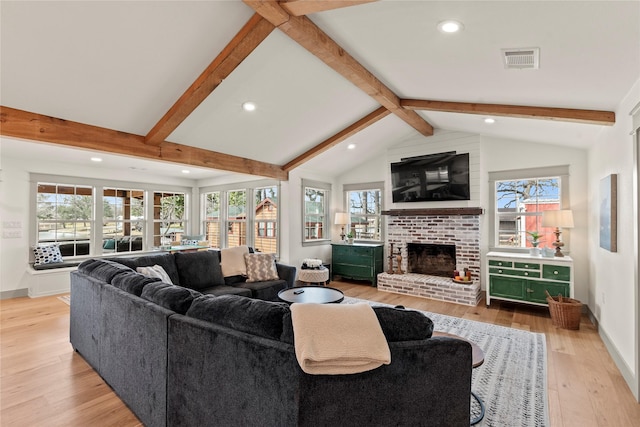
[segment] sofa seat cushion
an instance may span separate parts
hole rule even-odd
[[[137,257],[129,257],[107,258],[120,263],[129,267],[134,270],[138,267],[143,267],[157,265],[161,266],[169,276],[173,284],[177,285],[181,284],[174,255],[169,253],[161,253],[163,254],[141,256]]]
[[[237,287],[251,290],[251,296],[257,299],[269,301],[278,301],[278,292],[287,287],[287,282],[284,280],[269,280],[271,281],[255,282],[245,282],[234,285]]]
[[[268,302],[235,295],[230,295],[215,297],[206,295],[195,300],[186,315],[233,329],[273,340],[281,340],[283,328],[283,316],[290,311],[288,305],[284,303]]]
[[[148,284],[158,282],[159,279],[150,277],[131,271],[115,276],[110,283],[115,287],[132,294],[140,296],[144,287]]]
[[[77,270],[91,277],[105,282],[110,283],[114,277],[120,274],[133,271],[132,269],[120,263],[102,259],[92,259],[82,262]]]
[[[194,299],[201,296],[202,294],[192,289],[160,282],[157,282],[146,285],[142,291],[141,297],[156,304],[180,314],[185,314],[189,309]]]
[[[212,295],[216,296],[229,295],[238,295],[248,297],[252,297],[252,293],[250,289],[247,289],[239,287],[222,285],[211,287],[198,290],[204,294]]]
[[[224,285],[224,280],[217,254],[212,251],[200,251],[196,252],[179,252],[174,255],[176,264],[180,278],[180,285],[197,290],[204,289],[219,285]]]

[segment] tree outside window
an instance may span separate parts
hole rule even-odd
[[[220,199],[221,195],[220,191],[206,193],[204,196],[204,221],[205,239],[209,242],[209,246],[218,248],[222,247],[221,238],[220,220],[221,210],[221,204]]]
[[[103,240],[102,244],[103,252],[123,252],[138,251],[142,250],[143,244],[143,234],[145,222],[144,209],[144,191],[140,190],[113,188],[103,188],[103,206],[102,220],[103,228]]]
[[[90,243],[93,221],[93,187],[48,183],[38,183],[37,187],[36,216],[37,220],[38,244],[64,244],[66,253],[72,256],[89,254]]]
[[[327,221],[327,211],[328,191],[324,189],[310,187],[304,186],[304,241],[326,240],[329,237],[325,234],[325,230],[328,230]]]
[[[496,181],[495,193],[497,214],[496,237],[497,246],[506,247],[531,247],[539,245],[549,247],[555,239],[552,228],[541,226],[542,212],[546,210],[556,210],[561,209],[561,177],[547,177],[516,180],[504,180]]]
[[[185,208],[185,193],[163,192],[153,192],[154,236],[154,246],[162,246],[171,245],[172,242],[177,241],[179,236],[183,234],[186,227]]]
[[[248,244],[247,243],[247,234],[246,230],[247,222],[247,214],[246,210],[247,204],[247,192],[244,190],[236,190],[227,192],[227,224],[228,228],[227,247],[234,247]]]
[[[381,228],[382,218],[381,214],[382,208],[382,193],[381,189],[365,189],[363,190],[347,191],[347,202],[349,207],[350,223],[350,230],[356,240],[365,240],[382,241]]]

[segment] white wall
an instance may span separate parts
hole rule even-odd
[[[150,183],[162,185],[175,185],[191,187],[195,187],[195,181],[186,179],[178,179],[151,175],[134,171],[118,171],[116,175],[112,170],[102,168],[80,167],[57,162],[39,162],[2,156],[2,170],[0,188],[0,225],[10,222],[20,222],[21,238],[0,238],[0,296],[5,297],[15,294],[25,294],[24,290],[37,287],[42,288],[42,282],[46,280],[42,277],[30,274],[28,266],[30,249],[35,243],[35,236],[28,236],[32,218],[30,211],[30,173],[37,173],[122,181]],[[55,283],[55,289],[60,289],[61,283]]]
[[[637,399],[639,376],[637,370],[637,355],[639,332],[635,310],[638,299],[638,284],[634,277],[634,267],[636,263],[634,241],[634,163],[633,138],[630,134],[632,127],[630,112],[640,101],[640,79],[616,110],[616,125],[603,130],[596,145],[588,152],[588,186],[589,190],[588,221],[590,232],[588,243],[590,261],[588,293],[589,304],[599,323],[599,331],[628,383],[633,384],[632,388]],[[617,237],[617,252],[613,253],[601,248],[599,244],[599,196],[600,180],[611,174],[617,174]]]

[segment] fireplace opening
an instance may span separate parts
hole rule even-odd
[[[452,277],[453,273],[456,268],[456,246],[443,244],[423,244],[407,243],[407,264],[408,272],[413,273],[447,277]]]

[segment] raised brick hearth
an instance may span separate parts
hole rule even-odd
[[[456,246],[456,261],[459,271],[467,267],[472,273],[472,284],[459,284],[452,281],[450,277],[431,276],[422,274],[406,273],[401,275],[384,273],[378,275],[378,289],[384,291],[424,297],[462,304],[476,306],[479,302],[481,297],[480,286],[480,219],[478,214],[469,215],[456,213],[451,215],[431,214],[427,212],[419,214],[411,214],[403,215],[396,212],[387,217],[387,229],[388,243],[394,243],[394,253],[401,252],[402,256],[402,271],[407,271],[407,243],[423,243],[450,244]],[[388,271],[388,261],[384,267]]]

